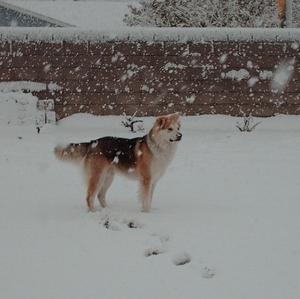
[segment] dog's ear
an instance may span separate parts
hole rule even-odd
[[[159,129],[164,129],[166,127],[167,119],[165,116],[160,116],[162,117],[158,117],[156,120],[156,124]]]
[[[169,116],[173,119],[171,120],[178,121],[180,117],[181,116],[179,112],[177,112],[172,114]]]

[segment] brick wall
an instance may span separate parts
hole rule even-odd
[[[155,115],[177,111],[190,115],[207,114],[226,114],[238,116],[251,113],[256,116],[269,116],[277,114],[300,114],[300,46],[294,41],[260,41],[242,42],[228,41],[188,42],[182,43],[178,42],[158,41],[154,42],[136,41],[69,42],[65,41],[56,42],[24,41],[2,41],[0,45],[0,81],[32,81],[48,83],[48,90],[33,93],[40,99],[54,99],[56,112],[59,119],[78,112],[87,112],[99,115],[117,115],[122,114]],[[288,69],[294,68],[293,75],[283,92],[272,90],[271,79],[277,69],[284,60],[288,63]],[[53,90],[53,82],[60,86],[62,90]]]

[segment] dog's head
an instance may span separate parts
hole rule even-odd
[[[161,116],[157,118],[153,129],[155,136],[159,142],[169,142],[171,143],[180,141],[182,137],[182,133],[180,131],[181,124],[180,123],[180,114],[178,113],[173,113],[175,114],[164,115],[166,116]]]

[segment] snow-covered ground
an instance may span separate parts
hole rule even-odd
[[[109,207],[92,214],[87,212],[85,202],[85,189],[79,169],[75,166],[56,161],[53,154],[53,146],[60,142],[83,141],[106,135],[136,136],[120,125],[120,117],[95,117],[87,115],[74,115],[58,124],[45,126],[38,135],[32,122],[28,121],[22,125],[2,123],[0,129],[1,148],[0,153],[0,297],[7,299],[28,298],[32,299],[101,298],[110,299],[129,298],[135,299],[171,298],[248,299],[258,298],[299,299],[300,293],[299,273],[300,265],[300,216],[300,155],[300,117],[282,116],[266,119],[251,133],[240,133],[236,127],[237,118],[219,116],[183,117],[183,138],[174,161],[157,188],[151,213],[141,213],[136,194],[136,182],[117,177],[108,195]],[[154,119],[146,118],[145,127],[149,129]],[[1,109],[0,114],[5,114],[5,110]]]

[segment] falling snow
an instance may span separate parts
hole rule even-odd
[[[193,104],[196,99],[196,95],[192,95],[188,97],[186,97],[186,102],[190,104]]]
[[[295,60],[294,58],[288,60],[281,63],[275,72],[273,78],[271,87],[272,86],[272,91],[279,93],[283,91],[284,91],[292,77],[294,72],[294,66]]]
[[[228,55],[229,54],[224,54],[220,57],[219,61],[222,65],[223,64],[226,62]]]
[[[252,77],[247,81],[249,82],[247,82],[249,87],[251,87],[255,86],[255,85],[259,80],[260,79],[256,77]]]
[[[246,79],[248,79],[250,76],[249,71],[248,71],[245,69],[242,69],[238,70],[232,70],[221,74],[221,77],[225,79],[230,79],[234,80],[239,81]]]

